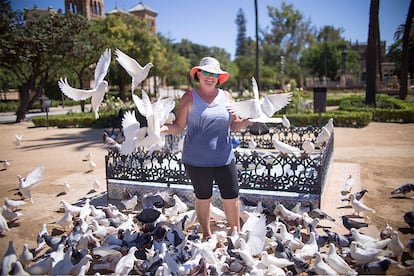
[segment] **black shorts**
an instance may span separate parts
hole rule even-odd
[[[195,194],[198,199],[207,199],[211,198],[213,190],[213,181],[218,185],[221,196],[224,199],[231,199],[239,197],[238,174],[234,160],[228,165],[217,167],[202,167],[192,166],[184,163],[186,172],[190,179],[191,179]]]

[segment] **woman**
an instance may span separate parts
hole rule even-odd
[[[215,86],[225,83],[229,77],[229,73],[220,69],[220,64],[215,58],[205,57],[200,60],[200,65],[192,68],[189,73],[199,84],[199,86],[184,94],[179,103],[176,110],[176,118],[174,123],[162,126],[162,133],[167,134],[180,134],[187,128],[183,146],[182,159],[187,174],[192,182],[196,198],[195,203],[195,209],[203,234],[203,239],[207,239],[211,236],[210,219],[210,204],[214,182],[218,185],[223,204],[223,208],[231,231],[236,227],[240,231],[240,214],[239,199],[238,178],[230,134],[230,130],[237,130],[251,125],[250,121],[242,120],[231,114],[226,108],[226,103],[233,100],[231,94]]]

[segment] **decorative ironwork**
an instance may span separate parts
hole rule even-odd
[[[322,145],[317,145],[314,153],[308,154],[302,151],[302,145],[307,138],[314,143],[322,128],[312,127],[295,127],[285,128],[278,126],[269,127],[269,133],[262,135],[253,135],[246,131],[231,132],[232,136],[240,141],[239,147],[235,149],[236,163],[239,175],[240,188],[259,190],[293,192],[309,194],[321,194],[327,175],[327,171],[333,151],[333,133],[328,141]],[[114,151],[109,151],[106,157],[106,178],[111,179],[117,179],[144,182],[154,182],[172,184],[185,184],[192,185],[185,172],[184,166],[181,162],[181,153],[178,149],[178,144],[181,137],[177,136],[167,136],[165,149],[161,151],[156,151],[151,154],[146,151],[139,149],[127,156]],[[277,139],[282,142],[297,147],[301,150],[301,154],[284,154],[274,149],[272,139]],[[253,138],[258,146],[254,149],[248,149],[248,143]]]

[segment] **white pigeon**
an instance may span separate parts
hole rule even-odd
[[[142,99],[134,94],[132,96],[134,103],[138,110],[142,115],[146,117],[147,123],[147,136],[143,139],[137,141],[137,147],[147,147],[149,151],[151,151],[162,148],[164,145],[164,136],[161,135],[161,127],[166,121],[173,110],[175,106],[175,101],[172,97],[167,98],[163,98],[159,97],[155,103],[151,103],[150,99],[147,93],[142,89]]]
[[[108,47],[101,56],[96,66],[94,74],[94,85],[93,89],[86,90],[74,88],[69,85],[66,78],[64,79],[61,78],[58,82],[59,87],[64,94],[70,98],[76,101],[84,100],[90,98],[91,98],[91,102],[92,108],[95,114],[95,118],[98,119],[99,117],[98,111],[106,92],[108,91],[108,82],[104,80],[109,68],[111,60],[111,51]]]
[[[3,216],[4,215],[0,214],[0,233],[1,235],[4,231],[8,231],[10,230],[8,226],[7,221]]]
[[[186,212],[188,210],[188,206],[179,198],[177,194],[175,194],[172,196],[175,202],[176,203],[172,206],[168,208],[165,208],[164,211],[165,215],[169,216],[170,217],[178,215],[178,214]]]
[[[93,154],[91,153],[93,152],[87,152],[84,156],[84,160],[87,161],[89,161],[91,158]]]
[[[286,128],[290,128],[291,124],[289,119],[287,118],[285,114],[283,114],[282,119],[282,125]]]
[[[71,211],[66,210],[64,214],[61,218],[56,221],[56,224],[61,225],[59,226],[63,227],[64,231],[66,231],[66,228],[69,227],[73,226],[72,215],[70,212]]]
[[[376,259],[383,251],[383,250],[368,247],[364,247],[363,245],[358,242],[354,241],[352,241],[350,245],[350,256],[354,259],[356,264],[366,264]]]
[[[37,235],[37,246],[34,251],[37,254],[43,247],[46,243],[43,236],[44,234],[49,235],[49,234],[47,230],[47,226],[44,222],[44,224],[42,224],[42,228],[39,231]]]
[[[354,211],[355,214],[356,212],[358,216],[360,212],[370,212],[375,213],[375,211],[374,209],[367,206],[361,202],[356,199],[354,194],[351,194],[349,197],[351,206],[353,207]]]
[[[400,239],[399,236],[399,232],[395,231],[393,231],[393,233],[391,237],[391,240],[387,247],[387,249],[393,251],[397,257],[398,260],[400,260],[404,250],[404,245]]]
[[[52,271],[53,259],[54,258],[49,257],[48,258],[42,259],[31,265],[25,269],[30,275],[50,275]]]
[[[254,98],[252,99],[241,101],[228,103],[226,106],[228,110],[243,119],[248,119],[253,122],[270,123],[282,123],[282,118],[272,118],[273,114],[285,107],[290,101],[290,97],[292,96],[292,93],[286,93],[274,94],[268,95],[261,99],[259,99],[259,92],[256,80],[252,76],[252,86]]]
[[[19,255],[19,259],[21,263],[24,267],[26,267],[30,264],[34,257],[32,252],[30,251],[27,243],[24,243],[23,245],[23,249],[21,254]]]
[[[97,192],[99,191],[102,185],[99,180],[95,179],[92,185],[92,189]]]
[[[333,118],[330,118],[327,123],[324,127],[326,127],[329,132],[332,133],[333,133],[334,129]]]
[[[357,275],[357,274],[343,258],[337,254],[335,246],[333,243],[329,243],[329,248],[325,261],[329,266],[335,270],[337,274],[344,275]]]
[[[115,269],[114,273],[117,275],[128,275],[133,268],[134,268],[134,264],[136,260],[135,253],[138,250],[137,247],[133,246],[131,248],[130,246],[128,253],[119,260],[115,268]]]
[[[90,267],[91,262],[93,259],[91,255],[89,254],[85,254],[80,261],[73,266],[72,271],[71,270],[72,275],[86,275]]]
[[[123,132],[125,139],[121,145],[120,150],[121,154],[128,155],[135,151],[138,141],[144,139],[146,132],[146,128],[140,128],[140,124],[137,120],[135,115],[135,111],[126,111],[122,120],[122,126]]]
[[[315,151],[315,147],[313,143],[311,142],[310,138],[306,138],[302,145],[302,147],[305,153],[310,154],[314,152]]]
[[[121,202],[125,208],[125,210],[134,210],[138,202],[138,200],[137,195],[134,195],[131,199],[127,199],[121,200]]]
[[[278,140],[274,138],[272,141],[274,148],[282,153],[287,154],[291,154],[300,155],[300,149],[296,147],[289,145]]]
[[[316,144],[320,146],[329,140],[331,134],[327,128],[322,126],[321,131],[318,135],[315,142],[316,142]]]
[[[78,216],[82,209],[82,207],[75,205],[71,204],[64,200],[61,200],[60,202],[63,206],[66,212],[67,209],[70,213],[71,211],[72,216]]]
[[[323,260],[319,252],[315,252],[314,256],[315,258],[314,268],[316,273],[316,275],[337,275],[337,272],[331,267],[326,263]]]
[[[310,232],[309,237],[309,239],[303,246],[298,254],[298,256],[299,256],[306,260],[306,259],[310,259],[314,257],[316,252],[317,253],[319,252],[319,248],[315,237],[315,233],[314,232]]]
[[[287,259],[283,258],[279,258],[272,255],[269,255],[267,251],[263,251],[261,254],[261,262],[268,267],[272,265],[274,265],[280,268],[285,268],[283,267],[289,266],[294,264],[293,262]]]
[[[353,176],[352,178],[352,174],[349,174],[349,175],[346,180],[345,179],[344,185],[341,191],[341,195],[346,195],[351,192],[351,191],[353,187],[355,182]]]
[[[26,202],[22,200],[16,200],[8,199],[6,196],[4,199],[5,206],[6,205],[10,210],[14,211],[18,209],[22,206],[26,204]]]
[[[43,175],[42,175],[44,171],[44,166],[39,166],[27,175],[27,177],[25,178],[19,175],[18,174],[19,184],[19,190],[21,193],[23,198],[28,199],[29,199],[32,204],[33,200],[31,194],[31,190],[38,186],[44,179]]]
[[[1,211],[2,216],[8,221],[12,221],[19,217],[23,215],[22,213],[10,210],[6,205],[3,205]]]
[[[248,144],[249,149],[250,149],[254,150],[257,146],[257,142],[255,141],[253,137],[251,137]]]
[[[17,147],[21,147],[23,144],[23,134],[15,134],[15,138],[14,143],[16,146]]]
[[[89,163],[89,167],[90,171],[93,171],[97,166],[97,164],[92,160],[90,160]]]
[[[266,234],[266,216],[263,214],[252,214],[243,225],[241,230],[241,234],[243,234],[247,236],[246,244],[248,248],[248,250],[252,256],[257,256],[263,251],[264,243],[264,238]]]
[[[8,247],[2,258],[1,267],[1,275],[9,275],[9,274],[12,270],[16,261],[17,261],[17,256],[14,247],[13,240],[9,240]]]
[[[131,90],[133,94],[134,91],[140,83],[146,79],[149,73],[150,69],[155,66],[151,63],[148,63],[143,67],[134,59],[124,53],[120,50],[116,48],[115,53],[117,57],[116,59],[132,78]]]

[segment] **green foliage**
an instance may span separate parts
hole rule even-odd
[[[365,98],[362,96],[349,96],[344,98],[341,102],[339,106],[340,110],[353,111],[360,111],[371,112],[373,117],[373,121],[384,122],[389,122],[414,123],[414,106],[411,104],[402,100],[395,98],[385,94],[376,94],[376,101],[377,107],[373,108],[365,104]]]
[[[372,113],[363,111],[359,112],[339,111],[329,111],[320,115],[317,113],[312,113],[300,114],[296,113],[287,115],[292,125],[297,126],[310,126],[308,125],[317,126],[322,126],[328,122],[329,118],[334,118],[334,125],[337,127],[354,127],[358,128],[367,126],[372,119]]]

